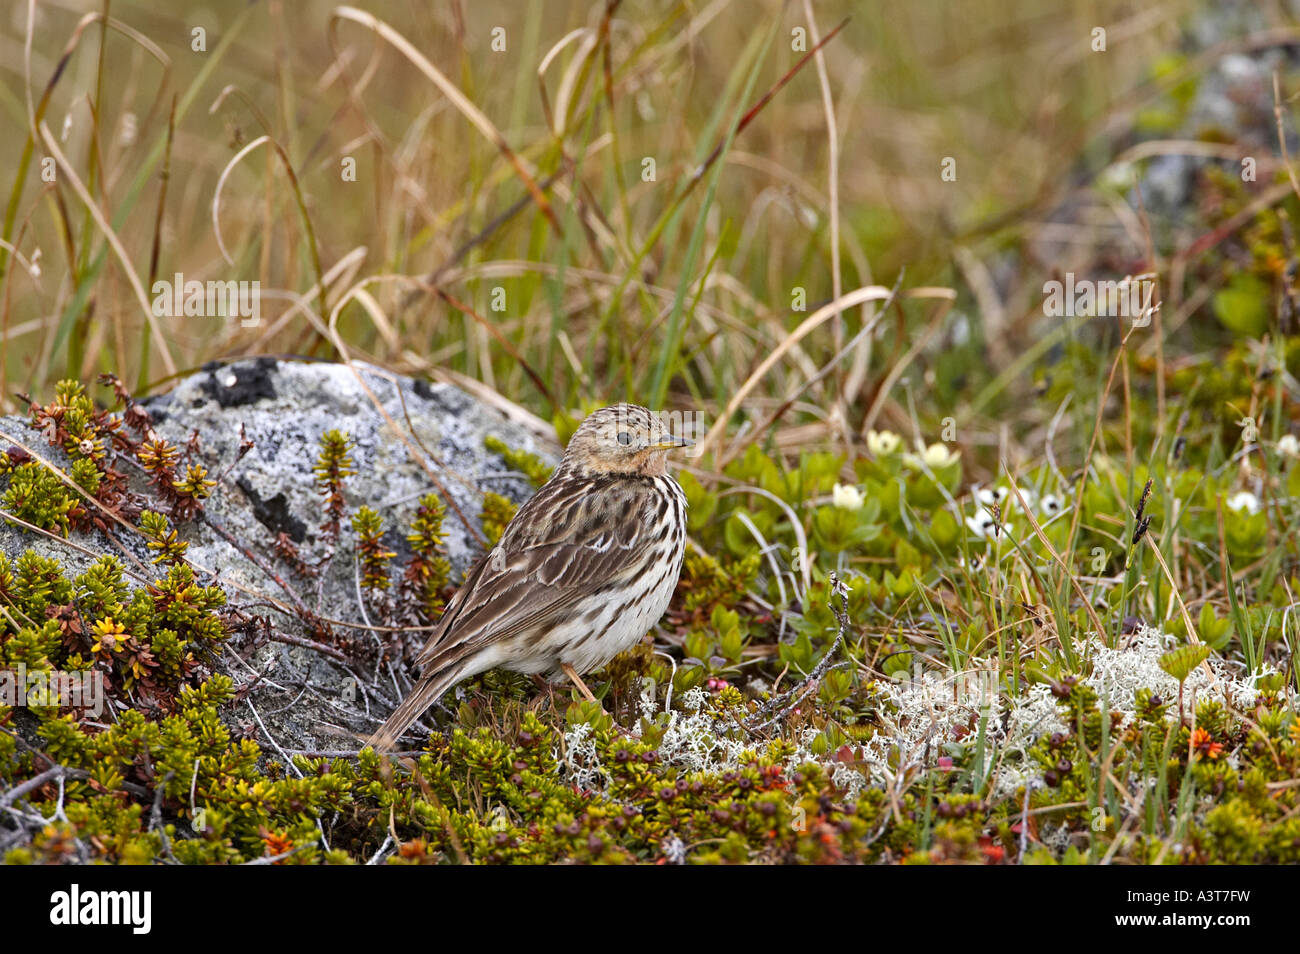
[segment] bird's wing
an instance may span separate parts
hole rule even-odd
[[[476,563],[465,583],[449,602],[438,627],[417,660],[425,673],[449,666],[482,647],[555,622],[579,599],[605,587],[615,587],[638,574],[642,566],[636,555],[653,525],[656,496],[650,483],[593,479],[551,480],[521,508],[503,533],[500,543]]]

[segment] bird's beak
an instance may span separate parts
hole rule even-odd
[[[651,446],[655,449],[670,449],[692,447],[696,443],[689,438],[667,435]]]

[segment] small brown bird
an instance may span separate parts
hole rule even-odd
[[[521,673],[548,673],[553,680],[567,675],[589,699],[591,695],[579,675],[597,669],[634,644],[654,626],[668,606],[682,567],[686,532],[686,498],[677,481],[666,472],[668,452],[694,442],[667,433],[660,418],[639,405],[619,404],[594,411],[575,432],[554,475],[513,517],[496,546],[480,559],[449,603],[432,636],[417,658],[422,678],[369,742],[378,750],[388,750],[419,716],[456,683],[496,666]]]

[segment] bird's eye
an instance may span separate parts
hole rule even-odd
[[[617,440],[619,444],[626,446],[631,444],[632,438],[630,432],[622,431],[617,434]]]

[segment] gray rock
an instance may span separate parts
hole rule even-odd
[[[1072,272],[1076,278],[1095,281],[1118,280],[1141,270],[1147,254],[1141,236],[1124,227],[1109,203],[1117,197],[1131,210],[1143,209],[1155,248],[1166,255],[1186,247],[1207,229],[1198,199],[1206,171],[1214,167],[1238,177],[1244,169],[1239,158],[1212,157],[1172,151],[1133,161],[1115,160],[1143,140],[1228,141],[1244,155],[1258,159],[1257,180],[1248,190],[1255,195],[1267,189],[1268,159],[1279,153],[1271,76],[1279,71],[1284,97],[1300,63],[1300,46],[1281,36],[1273,45],[1242,43],[1237,51],[1226,45],[1219,55],[1206,54],[1229,41],[1266,37],[1277,22],[1275,12],[1251,0],[1222,0],[1198,6],[1182,25],[1177,49],[1199,67],[1188,77],[1195,89],[1183,107],[1169,92],[1147,104],[1174,115],[1176,128],[1157,131],[1142,128],[1133,113],[1120,111],[1105,134],[1091,148],[1092,157],[1067,174],[1069,187],[1039,227],[1027,230],[1024,256],[1008,251],[994,257],[990,267],[1004,301],[1025,284],[1024,274],[1048,278]],[[1047,315],[1025,329],[1033,337],[1050,333],[1057,319]],[[1300,151],[1300,142],[1288,118],[1284,131],[1292,158]],[[1284,0],[1292,15],[1300,10],[1300,0]],[[1109,327],[1104,321],[1089,326],[1097,333]],[[1031,298],[1027,307],[1036,311],[1041,303]]]
[[[535,491],[530,483],[483,446],[488,434],[555,463],[559,449],[532,430],[453,386],[413,380],[371,366],[282,361],[266,358],[212,366],[179,382],[170,393],[142,402],[154,417],[159,435],[181,446],[197,431],[201,442],[197,458],[220,483],[207,503],[205,516],[178,527],[189,546],[186,557],[197,571],[211,573],[236,609],[266,617],[277,636],[313,640],[312,613],[326,621],[331,644],[345,651],[346,662],[304,646],[249,637],[233,640],[212,667],[251,687],[234,718],[263,727],[257,737],[266,749],[356,749],[355,735],[375,728],[406,687],[400,650],[424,642],[423,633],[383,633],[358,627],[368,623],[383,625],[383,607],[362,606],[355,568],[354,535],[346,522],[360,505],[369,505],[384,517],[385,544],[399,555],[391,562],[394,588],[410,551],[406,536],[422,495],[435,491],[447,506],[444,548],[456,582],[482,551],[479,521],[483,491],[492,490],[520,503]],[[338,550],[319,579],[299,579],[270,547],[280,533],[286,533],[309,564],[326,556],[323,501],[312,472],[322,434],[333,427],[350,435],[355,473],[343,483],[347,509]],[[61,561],[69,576],[79,573],[99,554],[128,552],[147,567],[152,557],[137,535],[115,532],[116,544],[100,531],[72,534],[86,553],[0,520],[0,550],[13,558],[28,548]],[[68,459],[18,417],[0,418],[0,432],[63,468]],[[145,488],[144,473],[132,473],[132,490]],[[254,447],[240,459],[241,430]],[[291,598],[268,569],[296,592]],[[242,545],[234,547],[217,528],[224,530]],[[310,613],[292,611],[299,600]],[[126,557],[127,570],[141,569]]]

